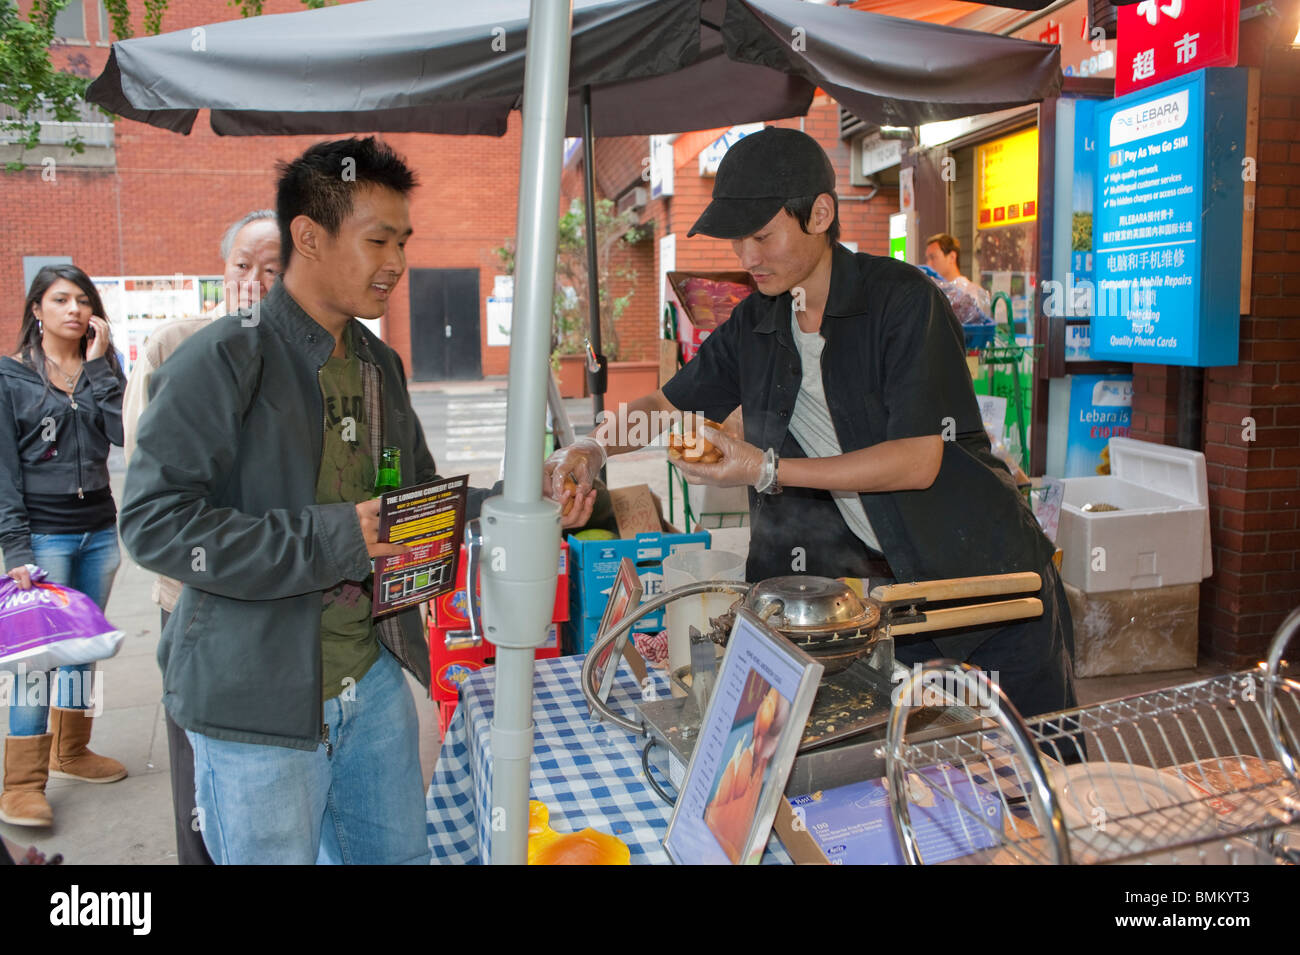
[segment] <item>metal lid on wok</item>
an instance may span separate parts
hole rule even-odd
[[[750,591],[743,605],[791,638],[838,635],[842,637],[875,627],[881,618],[879,608],[872,602],[864,602],[850,587],[838,580],[815,576],[798,575],[772,578],[759,582]]]

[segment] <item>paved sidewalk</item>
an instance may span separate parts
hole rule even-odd
[[[489,394],[506,391],[508,387],[508,379],[504,376],[493,376],[477,380],[465,381],[413,381],[408,383],[408,391],[413,392],[438,392],[459,396],[466,395]]]

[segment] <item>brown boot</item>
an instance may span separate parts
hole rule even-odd
[[[44,794],[48,773],[48,763],[52,739],[51,733],[37,736],[8,736],[5,740],[3,793],[0,793],[0,820],[13,825],[46,827],[52,825],[52,810]]]
[[[49,773],[51,777],[73,779],[93,783],[111,783],[126,777],[127,771],[121,763],[113,759],[97,755],[87,748],[94,719],[83,710],[50,707],[50,720],[53,742],[49,757]]]

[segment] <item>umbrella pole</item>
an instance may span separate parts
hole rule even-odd
[[[588,380],[591,384],[594,423],[599,426],[604,408],[604,397],[606,389],[605,361],[602,348],[602,333],[600,317],[600,287],[597,248],[596,203],[594,180],[594,144],[590,85],[584,85],[582,89],[583,148],[584,154],[584,191],[589,311],[589,336],[599,367],[594,371],[588,369]]]
[[[491,863],[522,864],[527,859],[529,768],[533,745],[532,698],[534,652],[545,640],[554,600],[560,531],[559,506],[541,499],[543,449],[560,184],[562,166],[572,12],[571,1],[532,0],[527,38],[516,248],[515,311],[510,359],[504,495],[486,500],[482,509],[483,540],[481,581],[486,635],[497,648],[494,716],[491,729],[492,771]]]

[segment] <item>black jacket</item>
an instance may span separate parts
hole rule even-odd
[[[123,542],[138,563],[185,585],[159,644],[158,659],[164,674],[164,704],[178,725],[214,738],[311,750],[322,738],[321,616],[323,592],[343,580],[365,580],[372,568],[353,503],[316,504],[316,486],[323,445],[323,405],[318,372],[334,348],[333,338],[277,283],[260,305],[257,322],[230,314],[193,335],[152,375],[149,404],[140,419],[136,449],[130,460],[119,523]],[[400,447],[403,486],[434,479],[435,466],[407,393],[404,369],[398,355],[357,322],[351,328],[366,387],[368,426],[378,430],[372,445]],[[429,681],[428,650],[417,609],[380,619],[379,638],[426,686]],[[470,492],[473,512],[489,491]]]
[[[101,490],[109,486],[108,458],[110,446],[123,444],[122,407],[124,380],[103,357],[86,362],[72,397],[47,383],[38,372],[9,357],[0,358],[0,545],[7,569],[34,561],[24,493],[71,494]]]
[[[861,493],[864,509],[895,577],[901,582],[1043,570],[1054,553],[1005,465],[991,452],[966,364],[961,329],[943,293],[920,270],[891,258],[852,253],[840,244],[834,248],[829,294],[820,331],[826,340],[821,363],[826,402],[844,454],[893,439],[939,434],[944,439],[941,466],[934,483],[925,490]],[[803,376],[799,354],[790,329],[792,298],[788,292],[774,298],[752,293],[703,344],[697,356],[662,387],[675,408],[722,420],[738,405],[743,406],[746,442],[791,458],[805,455],[787,429]],[[789,487],[773,497],[750,491],[751,536],[747,580],[805,572],[825,576],[874,576],[867,546],[848,528],[828,491]],[[960,658],[991,631],[968,637],[939,637],[938,644]]]

